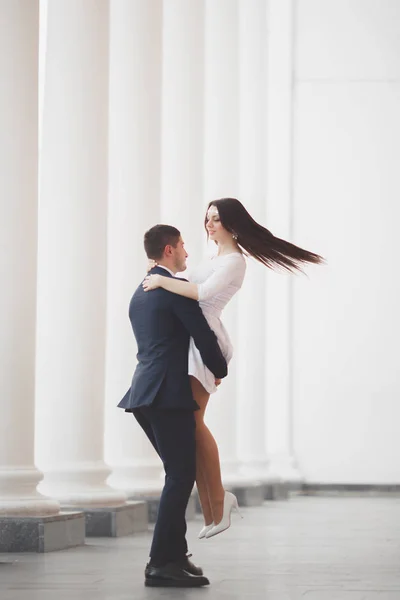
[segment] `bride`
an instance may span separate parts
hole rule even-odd
[[[221,320],[222,311],[233,296],[241,287],[245,276],[246,264],[245,256],[251,256],[269,268],[282,268],[290,272],[301,271],[302,264],[307,263],[319,264],[323,262],[322,257],[274,236],[270,231],[256,222],[238,200],[233,198],[225,198],[210,202],[206,211],[205,226],[208,237],[215,242],[218,247],[217,255],[201,264],[190,273],[190,282],[154,274],[148,275],[143,282],[144,291],[148,291],[161,287],[168,291],[199,301],[200,306],[210,326],[216,334],[222,352],[227,362],[232,358],[233,348],[228,334]],[[196,483],[205,523],[199,534],[199,538],[209,538],[227,529],[230,525],[231,512],[234,508],[238,509],[237,499],[231,492],[225,491],[222,482],[218,448],[214,438],[204,421],[205,411],[211,394],[215,392],[219,383],[203,363],[199,352],[191,338],[189,350],[189,373],[193,396],[200,409],[195,411],[196,425]]]

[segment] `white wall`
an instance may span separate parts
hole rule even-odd
[[[293,233],[295,241],[324,255],[329,263],[326,267],[309,270],[310,278],[297,277],[294,286],[294,347],[293,386],[294,450],[306,480],[311,482],[400,483],[400,437],[397,432],[400,419],[400,375],[398,342],[400,335],[400,287],[398,279],[400,204],[400,1],[391,0],[297,0],[295,20],[294,161]]]

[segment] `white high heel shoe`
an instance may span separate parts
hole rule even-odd
[[[242,519],[243,517],[239,509],[238,502],[236,496],[230,492],[225,491],[223,512],[223,516],[220,522],[212,527],[205,535],[206,538],[209,538],[222,532],[230,527],[231,523],[231,512],[235,509]]]
[[[214,526],[215,525],[213,521],[211,524],[207,525],[204,526],[201,530],[198,535],[198,539],[201,539],[206,537],[207,532],[211,530]]]

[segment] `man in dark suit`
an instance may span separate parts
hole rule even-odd
[[[131,387],[118,406],[133,413],[163,462],[166,478],[160,501],[150,554],[150,560],[145,571],[145,586],[156,586],[197,587],[209,584],[201,569],[192,564],[187,555],[186,528],[185,512],[196,477],[195,417],[193,412],[199,408],[192,395],[188,371],[188,353],[190,336],[194,339],[204,362],[218,380],[227,376],[227,365],[219,347],[216,336],[207,323],[198,302],[166,291],[161,288],[146,293],[140,283],[130,302],[129,315],[138,348],[138,362],[132,381]],[[187,254],[180,233],[176,228],[166,225],[157,225],[145,233],[144,244],[147,256],[159,263],[149,272],[171,277],[185,270]]]

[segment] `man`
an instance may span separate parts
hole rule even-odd
[[[150,560],[145,570],[145,585],[165,587],[197,587],[209,584],[209,580],[202,575],[202,570],[190,561],[187,552],[185,512],[195,480],[196,472],[195,420],[193,411],[199,408],[193,398],[188,373],[188,353],[190,336],[194,339],[204,362],[218,380],[227,376],[227,365],[219,347],[216,336],[210,328],[199,306],[198,302],[166,291],[161,288],[146,293],[140,283],[130,302],[129,315],[138,348],[138,362],[130,389],[118,405],[134,415],[162,460],[166,476],[150,551]],[[187,254],[180,233],[176,228],[166,225],[157,225],[145,233],[144,245],[147,256],[159,263],[149,272],[171,277],[186,269]]]

